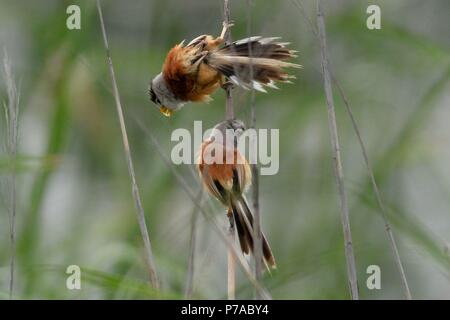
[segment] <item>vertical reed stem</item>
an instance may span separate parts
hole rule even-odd
[[[235,258],[232,251],[229,247],[227,257],[228,264],[227,268],[228,272],[227,282],[228,290],[228,300],[235,300]],[[234,113],[231,88],[231,85],[229,85],[225,88],[226,94],[226,119],[234,119]],[[230,24],[230,5],[229,0],[224,0],[223,11],[223,20],[224,24]],[[234,242],[235,231],[233,214],[229,218],[230,222],[228,236],[231,242]],[[225,44],[231,43],[231,32],[229,28],[225,35]]]
[[[128,169],[131,181],[132,193],[135,204],[138,221],[145,248],[146,262],[148,268],[149,278],[152,285],[155,289],[159,289],[159,282],[156,271],[149,234],[148,231],[145,220],[145,215],[140,196],[138,186],[136,181],[134,168],[130,148],[126,129],[120,97],[116,80],[111,56],[106,32],[102,12],[100,0],[97,0],[97,6],[104,43],[109,71],[112,83],[117,112],[119,120],[123,143],[124,151],[127,162]]]
[[[359,300],[359,296],[357,282],[356,267],[351,234],[349,212],[346,194],[344,184],[344,175],[341,158],[338,134],[333,96],[330,73],[328,67],[326,40],[325,25],[324,16],[321,1],[317,0],[317,21],[318,25],[321,56],[322,71],[324,80],[324,87],[328,109],[328,121],[334,164],[334,168],[337,187],[339,192],[341,208],[341,218],[343,229],[345,245],[345,253],[347,265],[347,270],[350,292],[352,299]]]
[[[16,174],[17,147],[18,127],[19,98],[9,59],[5,48],[3,63],[8,99],[8,104],[4,106],[5,110],[7,137],[7,149],[11,166],[9,190],[10,222],[10,268],[9,291],[9,300],[13,298],[14,289],[15,267],[16,245]]]
[[[260,282],[262,275],[262,245],[261,222],[259,202],[259,169],[257,163],[251,165],[252,177],[252,202],[254,217],[253,235],[254,241],[254,259],[255,279]],[[252,87],[250,97],[250,110],[251,112],[250,127],[254,129],[256,128],[256,120],[255,97],[255,91]],[[252,22],[251,18],[252,8],[252,0],[247,0],[247,38],[252,36],[251,26]],[[249,44],[250,70],[250,78],[253,79],[252,53],[252,49]],[[255,297],[257,300],[262,299],[257,290],[255,290]]]
[[[196,244],[197,231],[198,215],[198,208],[194,205],[192,213],[191,223],[190,238],[190,250],[187,275],[185,289],[185,298],[190,299],[192,295],[194,287],[195,264]],[[202,205],[203,201],[203,189],[201,186],[195,201]]]
[[[235,300],[235,293],[236,279],[235,272],[236,268],[235,257],[232,249],[229,247],[227,251],[227,271],[228,269],[227,276],[227,294],[228,300]],[[235,240],[235,234],[234,219],[232,213],[229,217],[229,224],[230,222],[228,237],[233,244]]]
[[[225,88],[226,94],[226,119],[234,119],[234,113],[232,97],[231,91],[232,89],[231,85],[229,85]],[[223,20],[224,24],[229,24],[230,22],[230,7],[229,0],[224,0],[223,13]],[[225,40],[225,44],[227,44],[231,43],[231,32],[229,28],[224,36]]]

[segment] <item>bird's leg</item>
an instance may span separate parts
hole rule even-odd
[[[228,22],[225,22],[224,20],[223,24],[223,28],[221,33],[219,37],[217,37],[223,40],[225,39],[225,36],[229,28],[230,29],[233,25],[234,27],[234,23],[232,21]]]
[[[219,46],[225,42],[225,36],[228,29],[232,26],[233,26],[233,23],[227,23],[223,22],[223,28],[221,33],[219,37],[214,38],[211,36],[205,36],[204,40],[206,44],[202,49],[210,51],[216,50]]]
[[[221,32],[220,36],[210,41],[210,42],[208,45],[208,47],[213,48],[217,47],[223,43],[224,43],[225,39],[225,36],[227,32],[234,24],[235,23],[229,22],[230,23],[223,22],[223,28]]]

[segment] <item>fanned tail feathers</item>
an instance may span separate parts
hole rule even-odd
[[[278,38],[263,38],[258,36],[244,39],[229,44],[217,51],[211,53],[207,58],[208,65],[220,71],[235,84],[247,89],[254,89],[260,91],[265,92],[264,86],[276,88],[275,81],[282,82],[288,82],[295,77],[287,74],[282,68],[301,68],[300,64],[291,63],[284,60],[296,57],[296,51],[285,47],[290,43],[277,42]]]

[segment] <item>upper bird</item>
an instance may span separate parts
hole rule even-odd
[[[184,46],[184,41],[172,48],[167,55],[161,72],[151,81],[149,90],[150,98],[164,115],[170,116],[188,102],[207,102],[211,100],[210,94],[227,83],[226,78],[232,83],[246,89],[252,89],[265,92],[263,85],[268,87],[277,88],[273,82],[290,82],[289,78],[296,78],[287,74],[283,69],[287,67],[301,68],[298,64],[286,62],[289,58],[295,57],[296,50],[290,50],[285,47],[290,43],[277,42],[278,37],[265,38],[257,36],[236,41],[224,46],[224,37],[228,29],[233,24],[224,24],[221,34],[217,39],[210,35],[202,35],[194,39],[188,44]]]

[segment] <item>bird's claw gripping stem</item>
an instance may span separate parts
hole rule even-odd
[[[219,38],[224,39],[227,32],[233,25],[234,27],[234,23],[235,22],[231,21],[228,22],[225,21],[222,23],[223,27],[221,34],[219,37]]]

